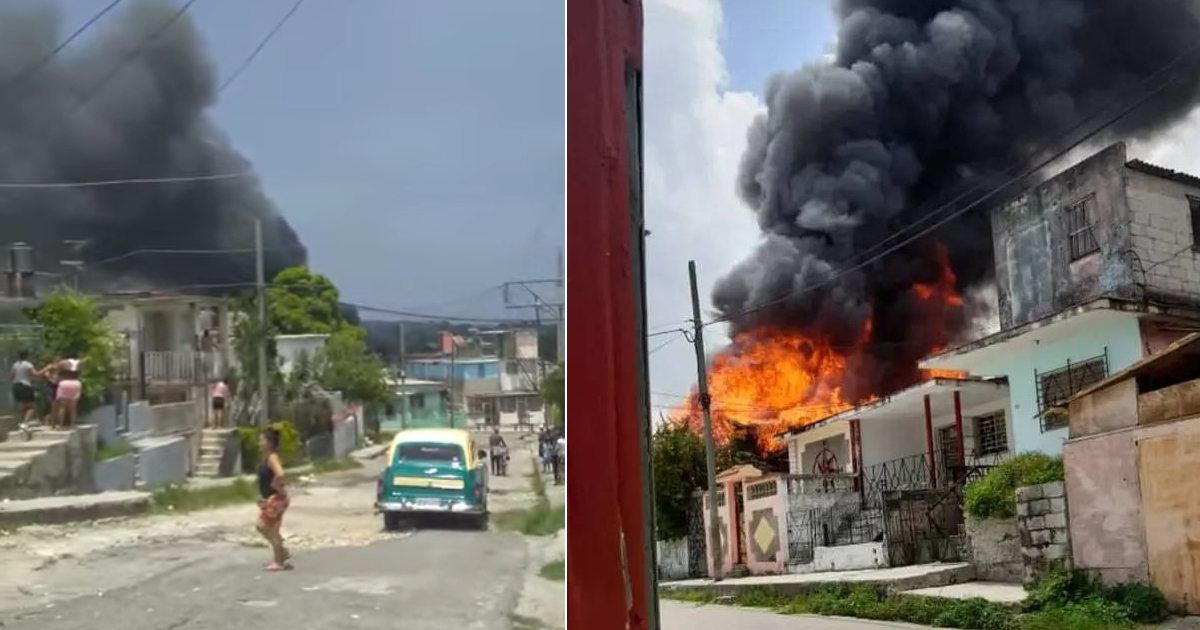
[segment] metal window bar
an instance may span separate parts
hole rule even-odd
[[[1039,416],[1043,432],[1064,428],[1068,423],[1064,415],[1050,411],[1054,409],[1063,407],[1071,397],[1090,385],[1106,378],[1108,374],[1107,347],[1104,348],[1104,354],[1077,362],[1068,361],[1065,366],[1048,372],[1034,371]]]
[[[809,521],[812,533],[812,546],[833,547],[882,541],[884,529],[883,513],[881,509],[864,508],[856,503],[846,505],[839,505],[809,510]]]
[[[975,418],[976,432],[976,455],[982,455],[1008,451],[1007,434],[1004,412],[995,413]]]
[[[1070,256],[1072,261],[1076,260],[1099,250],[1099,245],[1095,238],[1092,223],[1093,216],[1092,208],[1096,202],[1093,194],[1067,208],[1066,215],[1068,225],[1069,245]]]
[[[746,489],[747,498],[752,500],[769,497],[777,494],[778,488],[776,480],[772,479],[767,481],[759,482],[748,485]]]

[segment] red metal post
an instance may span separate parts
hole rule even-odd
[[[961,406],[960,391],[956,389],[953,393],[953,397],[955,418],[955,434],[957,457],[957,464],[960,468],[960,475],[964,474],[966,469],[964,441],[964,434],[962,413]],[[963,480],[959,479],[957,481],[961,482]]]
[[[852,469],[855,476],[855,490],[859,491],[861,499],[862,491],[861,450],[861,439],[859,431],[859,420],[855,419],[850,421],[851,454],[852,464]]]
[[[653,543],[649,525],[652,516],[646,456],[649,420],[645,376],[645,332],[640,163],[642,12],[639,0],[572,0],[567,7],[567,125],[568,333],[570,362],[568,382],[569,432],[574,448],[568,461],[567,626],[575,630],[647,629],[657,627]]]
[[[937,487],[936,457],[935,456],[930,394],[925,394],[924,399],[925,426],[929,468],[930,486]]]

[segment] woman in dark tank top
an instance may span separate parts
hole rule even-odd
[[[280,435],[277,429],[265,428],[260,435],[259,443],[263,458],[258,469],[258,482],[261,499],[257,528],[272,548],[274,560],[264,568],[269,571],[291,570],[290,554],[285,548],[281,531],[282,518],[290,503],[284,483],[284,472],[278,453]]]

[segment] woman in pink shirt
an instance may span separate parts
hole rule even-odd
[[[218,379],[212,384],[211,391],[211,404],[213,415],[213,423],[215,428],[222,428],[225,426],[228,408],[229,390],[227,385],[223,379]]]

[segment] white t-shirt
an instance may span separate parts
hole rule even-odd
[[[14,383],[22,384],[28,386],[32,386],[33,373],[37,370],[31,362],[22,360],[14,363],[11,369],[11,378]]]
[[[565,455],[566,443],[564,438],[559,438],[556,443],[556,451],[558,455]]]

